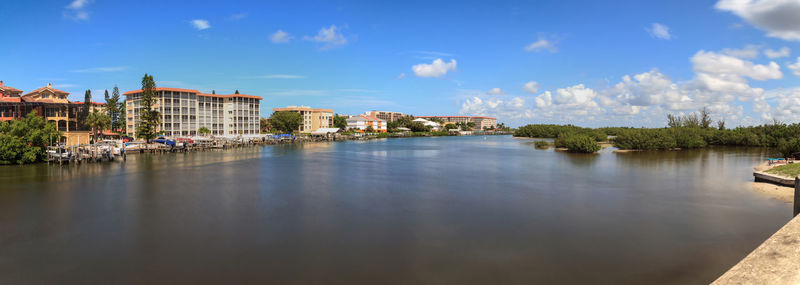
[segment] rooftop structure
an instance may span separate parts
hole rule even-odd
[[[374,132],[387,132],[387,125],[386,120],[380,119],[372,116],[362,115],[354,116],[346,119],[347,123],[347,128],[361,132],[366,131],[370,126]]]

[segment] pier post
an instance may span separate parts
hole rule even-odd
[[[800,212],[800,179],[799,177],[795,177],[794,197],[793,210],[793,216],[797,216]]]

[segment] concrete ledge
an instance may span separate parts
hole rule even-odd
[[[789,178],[768,173],[761,171],[756,170],[753,174],[756,182],[764,182],[776,184],[789,187],[794,187],[794,178]]]
[[[800,284],[800,216],[793,219],[732,268],[711,284]]]

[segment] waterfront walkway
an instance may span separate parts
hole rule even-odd
[[[800,216],[797,216],[774,234],[767,240],[722,276],[716,280],[713,284],[800,284]]]

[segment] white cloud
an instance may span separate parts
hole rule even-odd
[[[450,62],[444,62],[441,58],[437,58],[430,64],[418,64],[411,67],[417,77],[442,77],[448,72],[456,69],[457,64],[455,59],[451,59]]]
[[[758,57],[760,51],[759,51],[761,47],[757,45],[748,45],[741,49],[726,48],[722,50],[722,53],[732,56],[742,58],[746,58],[750,59]]]
[[[89,20],[89,13],[86,9],[91,0],[74,0],[67,5],[62,13],[64,17],[75,20]]]
[[[401,73],[395,78],[400,79],[406,78],[405,77],[405,73]]]
[[[716,3],[715,8],[724,11],[728,11],[735,14],[754,26],[766,31],[768,36],[779,38],[785,40],[800,41],[800,6],[800,1],[792,0],[721,0]]]
[[[800,57],[798,57],[796,62],[788,65],[788,68],[792,71],[795,76],[800,77]]]
[[[272,34],[270,38],[272,43],[288,43],[293,37],[286,32],[285,32],[281,30],[277,30],[276,32]]]
[[[80,73],[90,73],[109,72],[114,72],[123,71],[129,68],[125,66],[117,66],[115,67],[96,67],[83,69],[71,70],[71,72]]]
[[[530,81],[526,83],[525,83],[523,87],[523,90],[528,93],[533,94],[537,93],[539,88],[539,83],[538,83],[534,81]]]
[[[211,26],[209,22],[209,21],[202,19],[195,19],[189,22],[191,23],[191,24],[195,29],[200,30],[204,30],[210,28]]]
[[[493,88],[488,91],[487,92],[488,95],[498,95],[505,94],[505,92],[499,88]]]
[[[669,40],[673,37],[670,32],[669,28],[665,25],[658,23],[652,23],[651,27],[645,29],[651,36],[658,39]]]
[[[779,66],[776,62],[771,62],[767,65],[756,64],[731,56],[701,50],[694,55],[691,59],[694,71],[699,73],[720,74],[730,74],[738,76],[746,76],[756,80],[779,79],[783,77]]]
[[[490,116],[499,117],[503,119],[533,118],[534,114],[532,110],[526,106],[525,98],[515,97],[505,100],[495,98],[483,99],[477,96],[474,96],[462,103],[459,113],[464,115],[477,116]]]
[[[341,29],[335,25],[331,25],[330,27],[326,28],[321,28],[318,32],[318,34],[313,37],[305,36],[304,39],[316,42],[323,44],[322,49],[327,49],[339,46],[344,45],[348,42],[347,38],[341,33]]]
[[[528,45],[523,48],[527,51],[539,52],[540,51],[546,50],[552,53],[556,53],[558,49],[555,45],[557,42],[549,40],[542,36],[539,36],[537,41],[534,42]]]
[[[778,50],[766,49],[764,52],[765,56],[766,56],[771,59],[786,57],[790,56],[790,49],[787,47],[782,47],[782,48]]]

